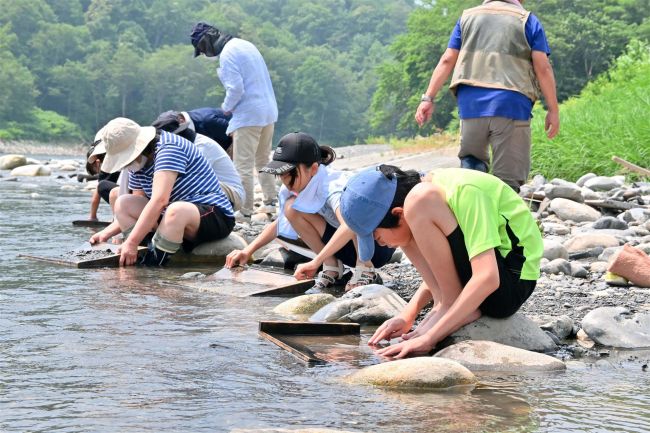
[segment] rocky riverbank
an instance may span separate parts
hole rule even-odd
[[[588,174],[573,182],[560,179],[547,180],[538,175],[522,189],[521,196],[528,200],[544,234],[545,249],[541,277],[532,296],[522,307],[521,312],[532,319],[569,353],[579,355],[594,345],[589,339],[608,341],[606,336],[621,332],[628,336],[642,335],[634,340],[637,347],[650,345],[650,289],[620,281],[618,286],[605,281],[608,263],[627,244],[650,254],[650,182],[631,182],[623,176],[602,177]],[[338,169],[357,170],[381,161],[403,167],[424,170],[430,167],[458,166],[453,149],[439,150],[415,154],[400,154],[383,145],[338,148],[339,159],[335,163]],[[83,172],[83,160],[77,159],[43,161],[9,155],[0,158],[0,176],[4,180],[19,180],[24,176],[49,176],[68,180],[61,188],[91,188],[89,184],[76,182],[76,174]],[[394,262],[381,269],[385,285],[407,301],[413,296],[422,280],[405,257],[396,253]],[[256,213],[250,222],[238,223],[234,231],[250,242],[274,218],[274,214]],[[297,259],[274,246],[259,252],[255,257],[276,265]],[[596,325],[591,324],[591,335],[579,334],[585,317],[595,311]],[[261,205],[259,190],[255,196]]]

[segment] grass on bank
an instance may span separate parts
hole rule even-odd
[[[543,131],[546,112],[541,109],[535,110],[532,125],[532,174],[540,173],[549,178],[557,177],[572,181],[589,172],[601,175],[611,175],[624,172],[620,166],[611,160],[612,156],[618,156],[642,167],[650,168],[650,45],[635,41],[630,44],[626,53],[617,60],[609,72],[586,86],[579,96],[563,103],[560,108],[560,133],[552,140],[547,139]]]

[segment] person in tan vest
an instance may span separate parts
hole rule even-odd
[[[492,173],[517,191],[527,179],[530,171],[530,152],[531,144],[530,121],[534,103],[542,93],[548,110],[545,121],[545,132],[550,139],[558,133],[560,123],[554,74],[548,58],[550,51],[544,30],[539,20],[522,6],[523,0],[485,0],[482,5],[464,11],[454,28],[448,46],[435,69],[415,114],[416,121],[421,126],[430,119],[435,107],[434,102],[437,94],[453,71],[450,88],[457,98],[461,123],[461,138],[459,157],[463,167],[487,172],[490,164],[489,146],[492,151]]]

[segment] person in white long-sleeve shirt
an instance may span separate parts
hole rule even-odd
[[[242,181],[246,197],[239,212],[239,217],[247,218],[252,214],[254,202],[254,170],[259,171],[269,162],[274,126],[278,116],[277,103],[266,64],[261,54],[252,43],[221,32],[213,26],[200,22],[194,26],[191,35],[191,40],[195,50],[195,57],[202,54],[209,58],[219,58],[218,77],[227,91],[221,108],[232,116],[226,133],[233,135],[233,160]],[[265,205],[270,205],[275,202],[276,192],[274,177],[266,173],[259,173],[258,178],[263,191]]]

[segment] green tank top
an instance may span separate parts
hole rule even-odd
[[[479,254],[495,247],[504,259],[513,249],[521,251],[525,259],[521,272],[521,280],[537,280],[540,276],[540,261],[543,255],[543,243],[539,229],[527,205],[510,187],[494,176],[473,170],[454,168],[432,170],[432,183],[443,188],[446,194],[446,200],[463,232],[466,246],[470,260]]]

